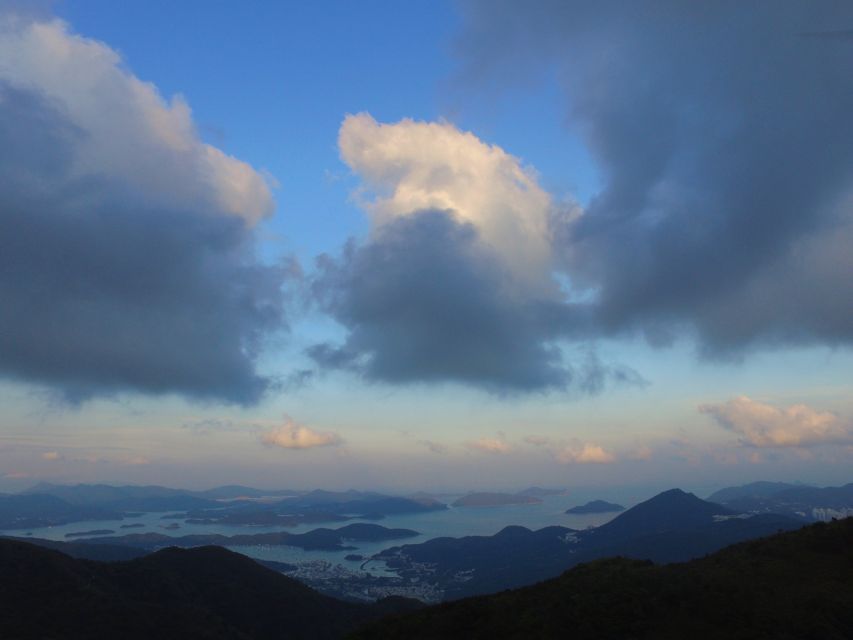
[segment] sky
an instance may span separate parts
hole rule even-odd
[[[480,0],[346,3],[67,0],[54,2],[0,2],[0,491],[16,491],[40,482],[154,483],[195,488],[238,483],[264,487],[452,491],[558,486],[707,489],[760,479],[837,484],[849,482],[853,459],[853,78],[853,6],[840,0],[696,4],[653,0],[644,3]]]

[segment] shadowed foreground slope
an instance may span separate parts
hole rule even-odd
[[[732,546],[706,557],[686,563],[657,566],[649,562],[616,558],[580,565],[555,578],[530,587],[438,605],[411,614],[396,616],[368,625],[353,635],[353,639],[535,638],[610,639],[641,638],[698,640],[702,638],[839,639],[853,637],[853,517]]]
[[[163,639],[238,639],[337,638],[362,623],[394,611],[409,610],[418,604],[400,599],[369,605],[347,603],[322,595],[296,581],[264,567],[246,557],[218,547],[201,547],[188,550],[169,548],[132,561],[107,563],[73,559],[59,552],[16,541],[0,540],[0,636],[5,640],[39,638],[80,639],[84,638]]]

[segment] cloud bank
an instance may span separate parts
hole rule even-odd
[[[330,446],[336,446],[342,443],[341,437],[332,432],[324,432],[316,431],[297,423],[286,415],[284,425],[262,433],[260,439],[263,444],[288,449],[306,449]]]
[[[849,116],[853,109],[853,40],[813,35],[849,29],[853,22],[853,4],[841,1],[814,3],[791,0],[741,3],[621,2],[470,0],[462,3],[464,29],[458,43],[466,85],[509,85],[508,78],[524,82],[556,72],[566,96],[568,123],[584,140],[599,165],[603,188],[582,214],[566,221],[555,249],[574,283],[598,292],[590,307],[596,329],[607,336],[642,331],[653,344],[664,344],[685,331],[695,336],[705,355],[732,357],[750,348],[810,344],[851,344],[853,333],[853,139]]]
[[[842,419],[834,413],[816,410],[804,404],[797,404],[782,409],[753,400],[745,396],[740,396],[724,403],[699,405],[698,409],[701,413],[709,415],[721,426],[738,435],[742,443],[756,447],[804,447],[826,444],[853,443],[853,424]]]
[[[255,403],[272,382],[255,371],[255,356],[264,337],[284,324],[281,284],[286,270],[261,264],[254,255],[253,225],[273,211],[272,193],[254,168],[199,140],[187,104],[180,96],[166,102],[154,86],[138,79],[123,66],[120,56],[104,44],[78,36],[59,20],[26,18],[11,11],[0,11],[0,258],[0,376],[48,386],[72,402],[123,391],[182,394],[191,397],[246,404]]]

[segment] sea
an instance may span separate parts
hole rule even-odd
[[[437,537],[490,536],[511,525],[523,526],[533,530],[555,525],[581,530],[601,525],[616,517],[618,513],[576,515],[564,513],[568,509],[596,496],[580,496],[574,492],[570,495],[556,495],[541,497],[542,503],[483,507],[449,507],[445,510],[387,516],[379,520],[363,520],[354,518],[345,522],[301,524],[293,527],[188,523],[174,512],[146,513],[121,520],[82,522],[27,530],[3,531],[2,535],[39,538],[62,541],[73,541],[88,537],[120,536],[126,534],[152,532],[173,536],[196,534],[219,534],[227,536],[282,531],[301,533],[322,527],[337,528],[353,522],[370,522],[389,528],[405,528],[419,532],[417,537],[381,542],[347,542],[356,549],[330,551],[326,550],[307,550],[281,545],[230,546],[232,550],[259,559],[295,564],[323,561],[354,572],[367,572],[382,576],[387,570],[383,563],[366,563],[362,560],[347,560],[346,555],[355,554],[368,558],[389,547],[420,543]],[[71,535],[98,530],[106,530],[114,533],[87,536]],[[459,495],[443,495],[438,499],[450,505]],[[122,525],[144,525],[122,529]],[[176,522],[179,528],[166,529]],[[622,501],[626,508],[633,505]]]

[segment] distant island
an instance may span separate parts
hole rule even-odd
[[[576,506],[569,509],[564,513],[577,515],[580,514],[596,514],[603,513],[620,512],[625,510],[625,507],[621,505],[600,500],[594,500],[582,505]]]
[[[458,499],[452,503],[454,507],[474,507],[497,506],[515,505],[524,504],[538,504],[542,502],[539,498],[529,495],[481,492],[479,493],[471,493]]]
[[[114,530],[106,529],[97,529],[93,530],[76,532],[65,533],[65,538],[88,537],[88,536],[107,535],[113,534],[116,532]]]
[[[518,495],[535,497],[540,498],[552,496],[562,496],[568,493],[566,489],[556,488],[545,488],[534,486],[519,492]]]

